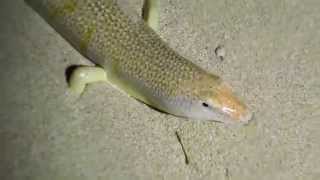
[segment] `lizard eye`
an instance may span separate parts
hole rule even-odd
[[[202,104],[203,107],[209,107],[209,104],[208,104],[204,102]]]

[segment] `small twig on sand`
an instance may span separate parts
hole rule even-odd
[[[185,162],[188,166],[189,162],[189,159],[186,152],[181,140],[181,139],[177,131],[175,131],[175,133],[179,143],[180,143],[181,147],[185,157]]]

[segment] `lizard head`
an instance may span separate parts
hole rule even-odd
[[[181,112],[179,114],[190,119],[201,120],[210,120],[222,122],[227,123],[247,123],[252,117],[252,113],[245,104],[241,102],[239,98],[234,94],[229,86],[218,77],[210,74],[193,82],[191,86],[190,85],[183,87],[184,91],[183,96],[179,100],[179,108],[177,112]]]

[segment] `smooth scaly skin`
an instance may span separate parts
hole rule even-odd
[[[101,66],[106,70],[109,81],[124,90],[131,95],[144,102],[161,110],[180,116],[188,117],[187,113],[192,112],[193,103],[203,102],[213,106],[211,111],[223,111],[224,106],[236,112],[231,113],[227,112],[221,113],[230,115],[235,121],[248,121],[248,111],[245,105],[234,97],[228,87],[224,85],[219,77],[208,73],[175,52],[165,43],[161,39],[152,29],[145,25],[143,21],[133,21],[126,16],[114,0],[26,0],[29,4],[43,16],[54,28],[85,56],[95,63]],[[219,116],[215,116],[211,118],[219,118]],[[219,121],[219,119],[211,119]]]

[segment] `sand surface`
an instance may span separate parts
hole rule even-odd
[[[72,64],[91,64],[67,43],[31,9],[21,0],[1,0],[0,5],[0,173],[1,180],[107,179],[210,179],[243,180],[270,179],[277,180],[320,179],[320,0],[244,0],[240,1],[222,0],[162,0],[161,5],[161,37],[181,54],[210,71],[220,75],[234,87],[235,91],[245,99],[255,112],[253,121],[248,126],[227,126],[218,123],[189,121],[157,112],[125,95],[107,84],[98,83],[90,86],[80,99],[67,92],[65,70]],[[214,51],[218,45],[223,45],[226,51],[226,55],[223,61],[216,57]],[[139,12],[142,4],[141,0],[130,1],[134,11]],[[188,158],[186,163],[182,145]],[[176,133],[180,136],[181,144],[177,138]]]

